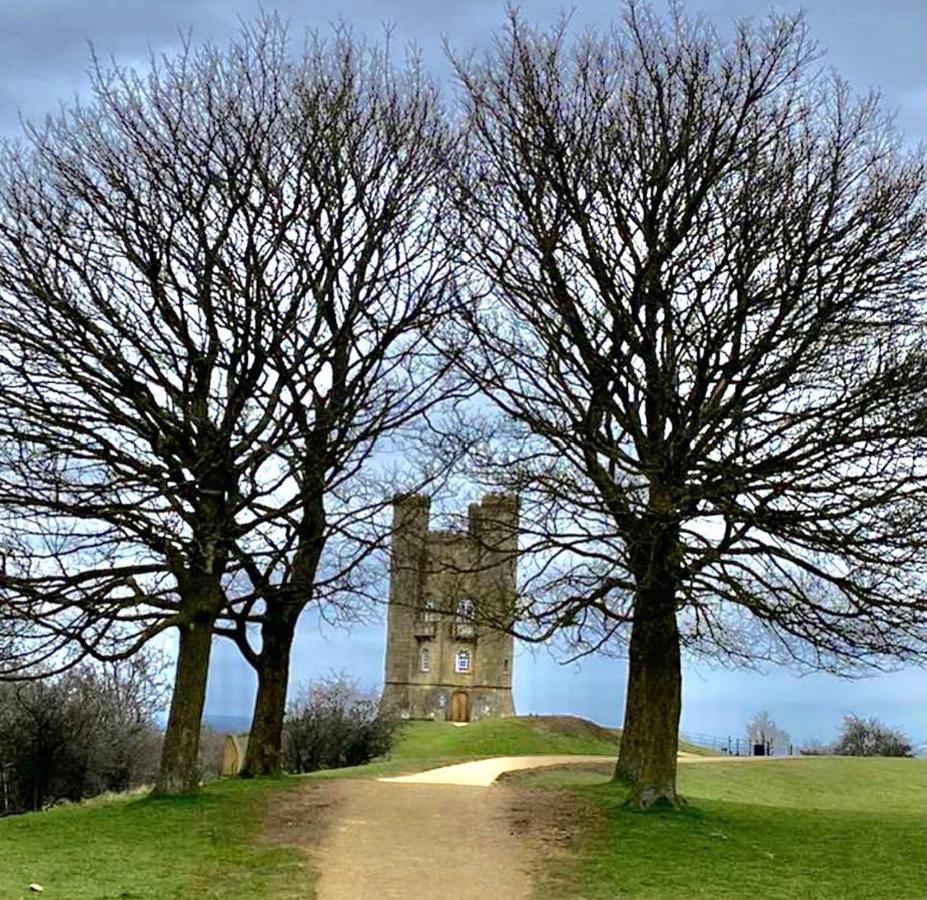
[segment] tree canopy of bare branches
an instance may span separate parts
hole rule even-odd
[[[281,722],[290,641],[297,614],[312,596],[320,555],[331,534],[355,541],[354,553],[369,552],[364,535],[378,507],[358,478],[378,439],[432,401],[439,374],[420,345],[444,302],[445,246],[436,231],[443,201],[440,171],[450,147],[431,87],[414,62],[396,71],[384,51],[360,45],[343,31],[328,42],[311,38],[293,55],[281,23],[270,16],[247,28],[228,49],[187,47],[179,57],[152,60],[149,73],[95,66],[92,99],[29,131],[24,145],[7,147],[0,164],[0,334],[6,352],[0,366],[0,501],[6,562],[1,597],[32,629],[23,665],[59,661],[67,648],[102,658],[126,657],[169,627],[179,630],[178,664],[159,781],[161,791],[187,790],[196,784],[196,759],[211,641],[220,615],[261,675],[272,670],[271,698],[259,691],[259,710]],[[245,624],[267,622],[262,651],[248,649]]]
[[[682,647],[739,661],[786,658],[817,668],[925,656],[927,533],[924,528],[927,361],[924,294],[927,253],[927,165],[922,153],[906,154],[875,96],[854,99],[844,82],[822,70],[801,16],[740,24],[729,40],[676,8],[667,20],[632,2],[615,29],[569,41],[565,27],[539,34],[515,15],[486,58],[459,61],[468,145],[459,180],[459,215],[468,238],[469,306],[459,331],[477,339],[462,353],[464,338],[447,337],[463,368],[495,402],[504,422],[473,463],[482,476],[520,492],[526,540],[543,557],[521,613],[539,635],[569,628],[584,647],[629,631],[630,673],[618,775],[631,780],[633,803],[674,802]]]
[[[330,48],[316,48],[306,64],[300,102],[308,111],[300,125],[313,142],[296,153],[303,171],[289,179],[293,190],[311,199],[302,251],[311,267],[311,303],[276,372],[294,401],[287,434],[280,448],[282,464],[295,486],[292,501],[276,514],[272,551],[241,558],[248,589],[238,597],[221,632],[232,637],[258,673],[258,689],[244,775],[279,772],[289,658],[298,617],[310,599],[366,593],[362,564],[388,537],[387,505],[396,489],[421,486],[437,476],[448,461],[418,467],[412,481],[397,483],[395,467],[390,476],[373,477],[370,465],[374,451],[395,455],[403,453],[396,436],[427,412],[467,387],[449,383],[448,366],[434,350],[429,335],[451,308],[454,247],[442,225],[453,198],[444,173],[456,146],[438,106],[435,88],[414,63],[401,72],[393,68],[385,51],[360,48],[342,33]],[[261,650],[251,644],[248,625],[259,610]],[[320,567],[327,546],[327,565]]]

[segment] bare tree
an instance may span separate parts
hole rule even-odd
[[[34,627],[27,655],[7,667],[15,675],[43,660],[62,666],[85,654],[120,659],[171,627],[179,631],[178,665],[157,790],[188,790],[197,784],[197,750],[212,636],[229,598],[247,604],[249,591],[259,596],[268,622],[265,654],[252,658],[285,680],[286,658],[275,628],[290,629],[308,598],[324,537],[345,518],[326,522],[325,495],[354,522],[370,516],[370,504],[339,496],[368,457],[379,429],[402,424],[435,378],[409,374],[420,361],[411,329],[437,316],[443,247],[420,224],[435,189],[433,154],[443,148],[443,129],[434,123],[434,96],[414,65],[396,76],[382,51],[360,49],[342,32],[329,44],[311,38],[293,57],[281,23],[268,17],[226,49],[189,47],[177,58],[152,60],[149,74],[95,66],[92,101],[28,131],[26,146],[6,148],[0,173],[0,334],[7,352],[0,366],[0,434],[6,450],[0,466],[0,499],[7,559],[2,600]]]
[[[161,677],[162,659],[144,651],[127,661],[105,665],[85,663],[66,672],[21,684],[0,683],[0,815],[43,808],[46,804],[61,799],[78,800],[107,791],[124,791],[149,782],[156,771],[161,736],[154,719],[164,708],[165,690]]]
[[[629,684],[617,776],[631,781],[631,804],[676,803],[676,757],[681,691],[681,647],[745,663],[760,657],[825,668],[925,656],[925,387],[925,163],[922,154],[906,155],[874,96],[854,100],[845,84],[817,68],[818,53],[799,16],[738,25],[729,41],[676,8],[668,21],[631,2],[619,27],[567,43],[565,26],[541,35],[512,14],[506,32],[483,60],[458,61],[470,145],[460,182],[459,213],[468,237],[470,304],[458,333],[445,338],[463,369],[495,402],[505,419],[473,464],[482,477],[520,493],[526,549],[539,553],[516,627],[541,637],[566,629],[585,651],[629,633]],[[457,349],[471,331],[477,340],[470,350]]]
[[[746,737],[749,744],[763,744],[771,754],[777,748],[787,747],[790,741],[789,733],[777,725],[768,710],[761,710],[752,716],[746,726]]]
[[[360,688],[359,684],[344,673],[333,673],[301,689],[296,699],[289,705],[286,718],[285,747],[288,772],[305,773],[322,769],[361,765],[388,753],[395,741],[402,721],[380,706],[376,695]]]
[[[446,377],[448,367],[434,350],[428,336],[450,311],[453,245],[443,224],[452,199],[445,173],[454,145],[438,108],[436,90],[415,64],[397,73],[383,51],[362,51],[343,35],[330,47],[315,51],[302,91],[304,126],[313,143],[305,149],[298,189],[314,202],[305,227],[303,250],[313,286],[313,302],[298,326],[308,338],[282,346],[277,371],[286,391],[294,398],[292,419],[281,449],[292,485],[292,500],[278,518],[268,552],[241,558],[248,587],[239,595],[221,632],[233,638],[258,674],[258,688],[243,775],[270,774],[280,770],[289,658],[298,618],[308,601],[363,596],[382,584],[382,566],[363,566],[388,538],[388,508],[395,489],[419,489],[449,464],[418,466],[414,482],[400,480],[403,431],[427,411],[456,393]],[[260,649],[254,649],[248,627],[259,609]],[[385,474],[382,459],[392,460]]]

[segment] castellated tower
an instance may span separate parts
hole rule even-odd
[[[398,710],[403,717],[464,721],[514,715],[512,692],[513,637],[487,624],[506,620],[515,602],[518,519],[517,500],[511,495],[489,494],[469,507],[467,532],[429,530],[430,498],[418,494],[395,498],[394,509],[384,693],[383,705]]]

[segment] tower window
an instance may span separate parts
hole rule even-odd
[[[420,620],[422,621],[429,622],[436,621],[438,617],[437,609],[435,600],[433,598],[429,598],[424,601],[423,605],[419,611]]]
[[[471,671],[471,652],[466,649],[461,649],[457,651],[455,663],[455,671],[458,673],[467,673]]]
[[[420,671],[424,673],[430,672],[430,652],[429,648],[425,647],[420,650]]]
[[[471,620],[474,615],[474,604],[472,600],[468,598],[463,598],[458,600],[456,613],[458,618],[467,620]]]
[[[503,672],[507,674],[509,671],[509,660],[510,659],[506,658],[503,661]]]

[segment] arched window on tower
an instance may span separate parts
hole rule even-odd
[[[420,671],[424,673],[430,672],[430,651],[428,647],[423,647],[420,651]]]

